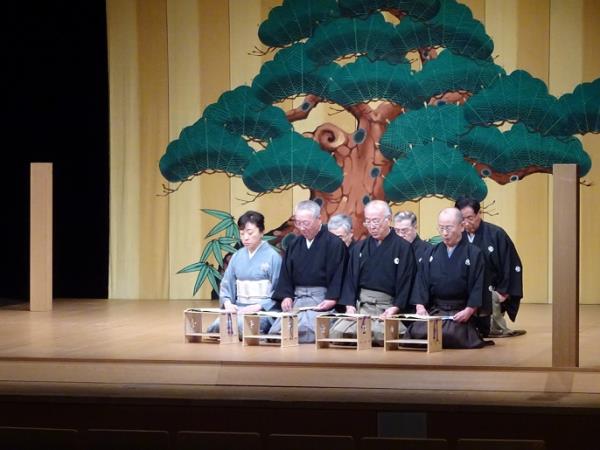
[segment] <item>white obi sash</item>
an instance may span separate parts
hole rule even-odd
[[[269,279],[257,280],[238,280],[236,282],[237,299],[235,303],[245,305],[256,304],[271,298],[272,288],[271,282]]]

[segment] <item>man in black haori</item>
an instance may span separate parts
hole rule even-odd
[[[478,325],[482,334],[493,338],[518,336],[526,333],[526,330],[514,330],[509,328],[504,317],[506,311],[510,319],[515,321],[523,294],[523,268],[520,258],[512,241],[506,232],[499,226],[483,221],[479,202],[471,198],[462,197],[457,200],[456,207],[461,210],[464,221],[464,237],[480,249],[484,257],[485,263],[484,297],[482,307],[479,312]]]
[[[331,216],[327,224],[328,230],[332,233],[340,238],[345,244],[350,251],[355,242],[353,234],[353,227],[352,218],[345,214],[336,214]]]
[[[289,244],[283,259],[278,283],[272,298],[281,302],[281,310],[285,312],[309,307],[313,309],[299,311],[298,338],[301,343],[315,342],[315,327],[316,317],[320,311],[329,311],[333,309],[341,295],[343,276],[347,260],[347,248],[343,241],[328,231],[327,226],[322,224],[320,217],[320,207],[315,201],[308,200],[298,203],[294,211],[294,220],[296,228],[300,231],[300,236],[295,237]],[[268,334],[281,334],[281,320],[277,319]]]
[[[463,236],[462,214],[455,208],[446,208],[439,214],[438,227],[443,241],[425,253],[419,267],[410,303],[415,304],[417,315],[444,316],[442,328],[442,347],[447,348],[480,348],[487,344],[481,337],[474,323],[473,316],[481,305],[483,295],[484,265],[483,256],[478,248],[470,244]],[[426,337],[426,322],[412,322],[407,331],[405,338],[423,339]]]
[[[418,264],[422,260],[423,254],[433,246],[429,243],[421,239],[418,233],[417,226],[417,216],[411,211],[399,211],[394,217],[394,224],[393,224],[396,234],[408,241],[412,246]]]
[[[366,205],[364,211],[365,219],[364,224],[370,235],[364,240],[356,243],[351,250],[340,304],[346,306],[346,312],[365,314],[379,317],[372,322],[373,341],[375,345],[383,345],[383,318],[403,311],[407,308],[416,270],[416,262],[413,251],[409,243],[397,235],[390,226],[392,213],[386,202],[379,200],[373,200]],[[355,323],[348,320],[341,319],[333,325],[330,335],[335,338],[342,337],[354,337],[356,333]]]

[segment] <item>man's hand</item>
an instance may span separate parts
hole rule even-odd
[[[258,312],[262,310],[262,306],[259,304],[252,304],[254,305],[249,305],[242,308],[238,308],[238,312],[242,314]]]
[[[347,305],[346,308],[346,313],[349,314],[356,314],[357,311],[355,306],[349,305]]]
[[[293,300],[291,298],[287,297],[282,300],[281,305],[282,311],[286,312],[290,312],[292,309],[293,304]]]
[[[238,309],[237,305],[232,304],[230,300],[226,300],[224,303],[224,308],[226,311],[233,312],[237,311]]]
[[[331,309],[336,305],[337,301],[335,300],[331,300],[325,299],[315,307],[315,310],[320,311],[326,311]]]
[[[388,317],[396,314],[399,312],[399,308],[395,306],[392,306],[388,308],[380,315],[380,319],[384,319]]]
[[[462,323],[467,322],[474,313],[476,310],[476,308],[470,307],[466,307],[466,308],[459,312],[454,315],[453,318],[454,321]]]
[[[421,304],[417,304],[416,307],[416,314],[425,316],[429,316],[427,309],[422,305]]]

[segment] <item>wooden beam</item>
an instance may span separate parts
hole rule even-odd
[[[30,170],[30,291],[30,311],[48,311],[52,310],[53,287],[52,282],[52,244],[53,230],[52,217],[53,204],[52,163],[32,163]]]
[[[555,164],[553,168],[553,194],[554,198],[553,215],[553,311],[552,334],[552,367],[579,367],[579,183],[577,173],[577,166],[573,164]]]

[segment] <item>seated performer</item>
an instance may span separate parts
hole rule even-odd
[[[326,226],[322,224],[320,217],[320,206],[315,202],[308,200],[298,203],[294,212],[294,222],[301,235],[290,242],[284,256],[278,283],[273,296],[274,299],[281,301],[281,309],[286,312],[305,307],[312,307],[314,310],[304,310],[299,313],[298,337],[300,343],[315,342],[315,326],[317,311],[328,311],[334,308],[341,294],[343,275],[347,258],[346,245],[337,237],[328,231]],[[270,330],[269,334],[281,334],[281,321],[277,319]]]
[[[355,313],[358,300],[358,312],[382,318],[405,310],[409,302],[411,289],[416,270],[416,261],[410,244],[390,229],[391,211],[386,202],[379,200],[373,200],[366,205],[364,211],[365,219],[364,224],[370,234],[366,239],[355,244],[350,253],[346,276],[340,304],[346,305],[346,313]],[[349,320],[340,319],[333,326],[329,336],[335,338],[352,337],[356,335],[355,323]],[[373,340],[375,345],[383,345],[383,322],[375,319],[372,324]]]
[[[446,208],[439,213],[438,228],[443,240],[426,253],[419,266],[411,301],[416,307],[417,314],[449,317],[443,323],[443,334],[442,347],[447,348],[480,348],[486,345],[475,326],[473,315],[482,302],[484,273],[484,260],[480,250],[463,238],[463,220],[460,211],[455,208]],[[426,322],[414,322],[409,326],[405,338],[426,339]]]
[[[336,214],[331,216],[327,224],[328,230],[332,233],[340,238],[350,250],[354,243],[352,218],[345,214]]]
[[[394,216],[394,230],[399,236],[411,243],[417,262],[420,262],[425,252],[432,247],[430,243],[424,241],[419,237],[417,229],[417,216],[411,211],[401,211]]]
[[[238,324],[240,340],[242,338],[243,322],[243,314],[256,312],[277,310],[279,304],[271,299],[273,288],[277,282],[281,266],[281,257],[278,252],[262,239],[264,231],[264,216],[260,213],[253,211],[248,211],[239,217],[237,224],[239,228],[241,241],[244,247],[236,252],[231,258],[221,281],[219,296],[221,307],[229,311],[238,311]],[[262,334],[267,334],[272,324],[268,317],[261,317],[260,330]],[[209,326],[209,332],[219,332],[219,326],[218,319]]]

